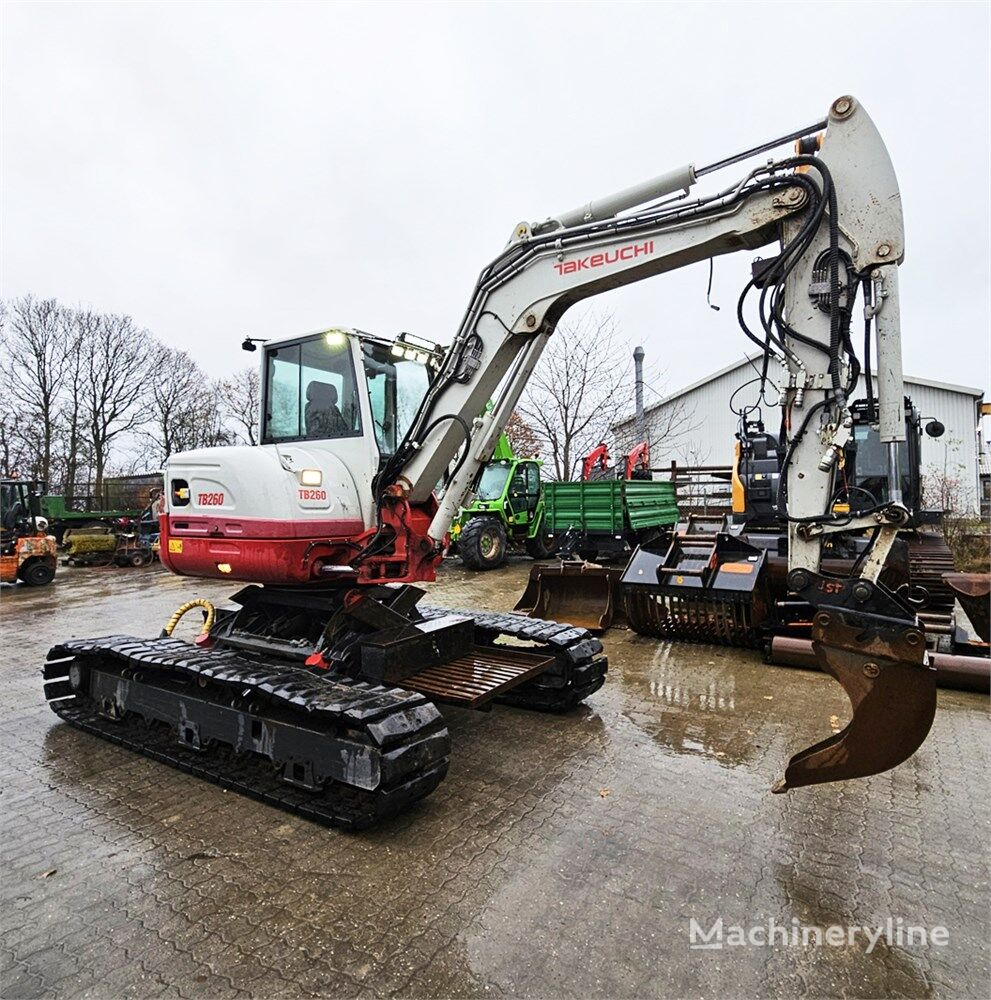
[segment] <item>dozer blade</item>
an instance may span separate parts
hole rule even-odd
[[[559,561],[554,563],[538,563],[532,567],[526,589],[514,609],[534,618],[554,620],[597,632],[603,631],[615,624],[625,624],[621,603],[615,598],[623,571],[617,568],[608,568],[593,563],[573,561]]]
[[[883,772],[905,761],[925,741],[934,717],[936,701],[936,673],[927,660],[924,630],[917,623],[833,607],[817,611],[812,623],[813,650],[820,668],[834,677],[846,691],[853,709],[853,718],[842,731],[791,757],[784,779],[772,789],[776,793],[807,785],[856,778]]]

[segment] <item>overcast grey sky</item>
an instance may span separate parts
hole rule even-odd
[[[216,376],[251,360],[238,349],[244,334],[278,337],[336,324],[450,340],[480,268],[504,246],[516,221],[538,219],[689,161],[703,164],[822,117],[834,97],[851,92],[863,102],[888,142],[900,180],[907,226],[907,257],[901,280],[906,372],[989,388],[988,4],[405,4],[7,3],[2,24],[2,295],[33,294],[130,314],[164,341],[189,350]],[[717,260],[713,296],[720,313],[705,306],[706,264],[603,295],[592,306],[613,312],[631,346],[640,340],[674,389],[740,357],[746,343],[735,322],[735,302],[749,269],[749,254]]]

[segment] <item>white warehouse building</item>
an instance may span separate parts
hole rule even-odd
[[[645,408],[645,423],[651,447],[651,466],[656,470],[677,462],[679,466],[730,465],[739,419],[730,409],[730,400],[735,394],[735,409],[756,402],[756,381],[759,357],[752,363],[745,359],[722,369]],[[905,391],[923,418],[923,424],[934,418],[945,424],[945,434],[937,439],[924,435],[921,444],[923,475],[941,481],[954,481],[951,486],[959,498],[959,513],[977,513],[982,493],[981,468],[987,466],[986,444],[980,427],[984,390],[905,375]],[[638,439],[634,414],[613,425],[614,455],[624,455]],[[774,405],[762,414],[768,432],[778,433],[781,411]],[[767,397],[772,404],[777,400],[776,391],[769,381]],[[867,395],[862,376],[854,399]],[[771,382],[779,376],[780,368],[775,365],[768,371]]]

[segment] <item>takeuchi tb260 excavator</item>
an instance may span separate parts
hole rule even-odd
[[[876,330],[881,435],[893,466],[904,434],[897,269],[904,252],[902,209],[895,173],[880,135],[862,105],[849,95],[836,100],[823,120],[703,167],[687,166],[534,224],[519,223],[506,247],[482,271],[448,350],[403,336],[395,343],[347,328],[264,345],[262,445],[207,449],[172,456],[166,466],[161,558],[174,573],[246,582],[227,607],[212,609],[198,642],[118,636],[66,641],[52,649],[44,671],[46,695],[57,715],[85,730],[283,808],[346,827],[367,825],[427,795],[446,774],[450,741],[437,703],[481,708],[495,699],[539,710],[567,710],[600,688],[607,669],[599,642],[581,629],[515,615],[441,609],[422,605],[419,583],[433,580],[450,524],[492,450],[546,344],[567,308],[589,296],[722,254],[777,245],[777,254],[761,262],[756,341],[787,373],[783,504],[788,526],[789,588],[813,605],[815,656],[849,693],[854,713],[846,729],[794,756],[776,790],[878,773],[905,760],[926,738],[935,711],[935,685],[916,613],[877,579],[898,528],[910,516],[895,488],[887,502],[839,517],[833,511],[836,463],[852,430],[848,396],[861,368],[848,333],[854,295],[866,286]],[[822,572],[821,547],[833,533],[870,528],[874,544],[849,577]],[[705,195],[694,193],[701,178],[748,161],[738,175]],[[745,559],[718,572],[744,576],[753,569]],[[784,146],[780,159],[757,157]]]

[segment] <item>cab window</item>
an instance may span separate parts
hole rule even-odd
[[[529,493],[534,494],[539,494],[540,488],[540,479],[539,466],[535,463],[528,463],[527,467],[527,488]]]
[[[876,503],[883,503],[889,501],[887,447],[881,442],[879,432],[873,427],[866,425],[855,425],[853,431],[854,444],[855,485],[866,493],[852,492],[849,501],[854,510],[866,509]],[[912,497],[908,442],[900,442],[898,447],[903,497]]]
[[[366,341],[362,345],[362,355],[376,441],[381,457],[392,456],[410,427],[429,386],[430,370],[420,362],[396,356],[387,345]]]
[[[476,492],[477,500],[488,501],[497,500],[501,497],[509,476],[510,468],[509,463],[493,462],[483,467]]]
[[[267,354],[265,425],[262,441],[333,439],[360,436],[362,432],[359,400],[348,338],[341,336],[322,336],[269,350]]]
[[[539,497],[539,470],[536,463],[528,462],[518,465],[510,489],[510,499],[514,510],[518,513],[525,509],[532,513],[535,511]]]

